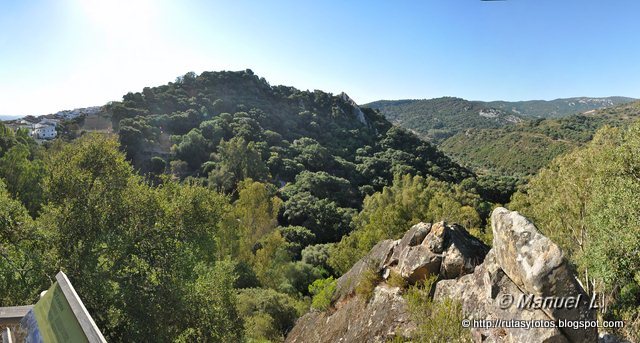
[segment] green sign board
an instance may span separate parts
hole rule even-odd
[[[32,343],[49,343],[76,342],[81,343],[106,342],[64,273],[60,272],[56,277],[56,281],[46,293],[20,322],[21,330],[26,337],[26,342]]]

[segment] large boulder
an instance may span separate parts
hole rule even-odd
[[[473,272],[474,268],[482,262],[489,249],[484,243],[471,235],[462,227],[456,224],[448,225],[444,222],[432,224],[420,223],[412,227],[397,244],[391,257],[386,266],[390,271],[398,273],[410,283],[414,283],[424,279],[429,275],[437,275],[444,279],[455,278],[459,276]]]
[[[487,256],[483,264],[476,269],[474,273],[465,275],[457,279],[443,280],[437,283],[434,298],[437,302],[446,297],[458,300],[462,303],[462,309],[466,319],[473,321],[493,321],[497,320],[510,321],[522,321],[531,323],[533,321],[550,321],[543,311],[532,309],[519,309],[515,306],[503,306],[501,300],[507,297],[518,298],[523,295],[522,291],[509,279],[496,262],[493,249]],[[556,328],[510,328],[498,325],[494,327],[477,327],[470,329],[475,342],[502,342],[525,343],[543,342],[552,343],[568,342],[564,335]]]
[[[560,248],[537,230],[533,224],[517,212],[513,212],[503,208],[496,208],[492,214],[493,247],[482,264],[472,274],[466,275],[456,280],[444,280],[437,283],[434,299],[448,297],[460,300],[463,305],[463,312],[468,319],[501,320],[515,323],[544,325],[548,327],[531,328],[521,327],[502,327],[485,328],[476,327],[471,329],[476,342],[596,342],[598,338],[596,328],[575,330],[548,326],[557,326],[558,320],[575,321],[595,320],[595,311],[589,307],[589,298],[571,272]],[[576,306],[552,305],[547,308],[543,306],[533,306],[527,299],[545,299],[578,299]]]
[[[450,279],[465,275],[473,272],[476,266],[482,263],[489,249],[484,243],[470,234],[460,225],[455,224],[447,227],[444,231],[444,244],[443,261],[440,270],[440,276],[445,279]]]
[[[590,299],[574,275],[559,246],[538,231],[534,224],[517,212],[513,212],[503,208],[496,208],[492,214],[492,227],[494,239],[494,247],[497,263],[514,284],[525,293],[541,298],[578,299],[576,306],[545,306],[541,309],[552,319],[557,320],[584,321],[596,321],[596,313],[590,306]],[[573,342],[594,342],[597,338],[597,328],[578,329],[563,329],[563,333]]]

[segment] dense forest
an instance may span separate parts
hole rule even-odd
[[[25,133],[0,126],[0,293],[0,306],[19,305],[36,302],[39,292],[48,288],[57,270],[65,271],[108,341],[164,341],[257,342],[281,342],[299,317],[309,310],[327,308],[337,279],[382,238],[399,238],[413,223],[445,221],[463,224],[473,235],[490,244],[487,216],[495,205],[510,203],[517,179],[509,176],[479,176],[456,163],[430,143],[395,125],[373,110],[359,107],[347,96],[274,85],[248,71],[189,73],[168,84],[125,95],[122,101],[107,104],[107,114],[117,134],[101,134],[63,131],[62,138],[40,146]],[[608,306],[603,315],[627,320],[632,330],[640,326],[636,304],[640,298],[640,277],[635,270],[640,260],[638,253],[640,206],[637,201],[640,162],[637,157],[639,125],[627,129],[607,127],[598,132],[594,141],[568,155],[558,157],[513,196],[513,206],[532,218],[567,250],[571,262],[593,289],[607,293]],[[614,244],[605,243],[613,233],[621,238]]]

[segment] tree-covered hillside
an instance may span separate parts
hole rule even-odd
[[[636,101],[636,99],[625,97],[608,97],[602,98],[580,97],[574,98],[566,98],[547,101],[543,100],[517,101],[513,102],[501,101],[494,101],[485,103],[489,106],[505,110],[510,110],[527,117],[546,118],[558,118],[570,115],[601,109]]]
[[[446,97],[437,99],[419,100],[378,101],[363,105],[378,110],[393,123],[410,130],[427,140],[437,143],[459,132],[472,128],[497,128],[522,121],[520,115],[512,111],[495,108],[481,102],[469,101],[463,99],[451,97]]]
[[[144,171],[164,171],[157,157],[163,158],[169,170],[182,176],[210,177],[210,181],[229,190],[232,183],[246,176],[279,184],[293,181],[303,171],[316,173],[325,172],[336,177],[347,179],[355,194],[371,188],[378,189],[390,182],[396,172],[425,174],[449,181],[458,181],[472,175],[451,161],[431,145],[420,141],[414,135],[392,125],[375,111],[358,108],[346,95],[336,96],[319,91],[300,91],[291,87],[272,86],[249,70],[241,72],[207,72],[197,75],[190,73],[167,85],[145,89],[139,93],[128,93],[123,99],[108,106],[115,128],[119,129],[120,141],[136,167]],[[234,160],[234,156],[244,156],[245,160]]]
[[[450,138],[440,144],[439,148],[465,165],[478,172],[520,176],[534,174],[557,156],[584,144],[591,140],[597,129],[605,125],[614,126],[626,126],[640,117],[640,101],[600,110],[588,114],[574,115],[558,119],[543,119],[531,120],[515,125],[508,126],[498,129],[471,129]]]
[[[571,98],[548,101],[539,100],[514,102],[498,101],[487,102],[479,101],[469,101],[459,98],[446,97],[426,100],[382,100],[363,105],[378,110],[390,121],[414,132],[423,138],[433,142],[438,143],[460,132],[470,129],[487,129],[500,128],[534,118],[558,118],[615,106],[635,101],[635,99],[622,97],[594,98]]]

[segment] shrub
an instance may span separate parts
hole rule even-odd
[[[371,269],[368,269],[363,272],[357,285],[356,286],[355,291],[358,296],[360,296],[367,301],[373,296],[374,290],[376,286],[381,280],[380,274]]]
[[[309,291],[313,296],[311,307],[320,310],[324,310],[328,309],[331,305],[331,300],[335,291],[337,281],[332,277],[325,279],[320,279],[313,282],[309,287]]]
[[[405,279],[398,273],[394,271],[391,271],[388,279],[387,280],[387,284],[390,286],[394,287],[398,287],[402,289],[406,288],[408,284],[406,279]]]
[[[411,318],[417,323],[417,329],[412,341],[423,342],[471,342],[470,330],[462,327],[460,323],[464,319],[460,302],[449,298],[444,299],[440,301],[433,301],[431,295],[434,289],[437,276],[431,276],[422,282],[410,287],[404,297],[405,297]]]

